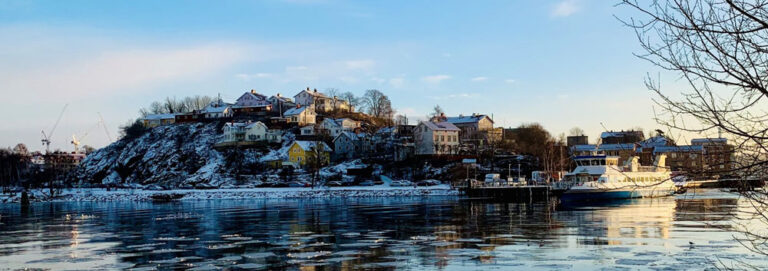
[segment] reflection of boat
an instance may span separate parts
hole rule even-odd
[[[576,169],[566,174],[566,179],[574,185],[562,195],[561,200],[565,202],[570,201],[601,200],[669,196],[676,192],[676,187],[671,178],[670,172],[665,166],[665,155],[659,155],[654,163],[654,166],[640,166],[638,157],[632,157],[622,168],[618,164],[619,157],[609,156],[579,156],[574,159],[577,165]]]

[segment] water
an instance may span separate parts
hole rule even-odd
[[[190,201],[162,204],[131,202],[33,204],[27,213],[21,213],[18,205],[0,205],[0,269],[37,268],[60,270],[105,269],[166,270],[170,269],[211,270],[226,268],[234,270],[514,270],[704,270],[719,267],[740,267],[742,262],[768,270],[766,257],[751,253],[734,240],[733,215],[747,207],[735,197],[721,192],[709,191],[669,198],[633,200],[604,206],[586,206],[564,209],[548,204],[493,203],[467,200],[459,197],[347,199],[323,200],[230,200]]]

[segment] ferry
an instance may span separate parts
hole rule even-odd
[[[653,166],[640,166],[639,157],[635,156],[631,158],[623,165],[618,165],[619,157],[602,155],[588,156],[579,156],[574,158],[577,167],[565,175],[565,180],[573,185],[561,195],[561,201],[580,201],[626,199],[648,197],[660,197],[673,195],[677,189],[669,170],[665,165],[666,156],[662,154],[657,156]]]

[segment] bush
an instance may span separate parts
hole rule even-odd
[[[143,123],[139,120],[137,120],[133,122],[120,127],[121,138],[126,139],[133,139],[137,138],[141,136],[149,130],[143,125]]]

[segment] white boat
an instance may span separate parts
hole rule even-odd
[[[561,201],[582,201],[639,198],[644,197],[659,197],[673,195],[677,188],[672,179],[670,170],[665,165],[666,155],[658,155],[653,166],[640,166],[638,157],[632,157],[621,167],[618,162],[619,157],[599,155],[595,156],[581,156],[573,158],[578,166],[573,170],[565,175],[566,180],[573,184],[561,197]]]

